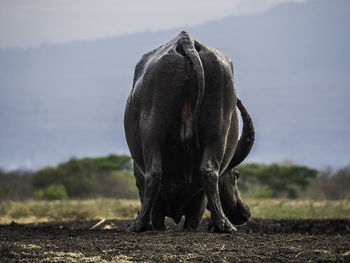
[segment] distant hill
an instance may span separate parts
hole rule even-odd
[[[126,99],[132,85],[134,66],[143,54],[167,42],[183,30],[189,31],[196,39],[208,45],[221,49],[233,59],[235,70],[236,90],[251,114],[255,123],[257,136],[255,145],[248,161],[271,162],[289,158],[300,164],[321,167],[326,165],[344,166],[350,162],[350,113],[348,109],[350,74],[350,38],[348,33],[350,24],[350,2],[346,0],[319,0],[302,3],[286,3],[262,14],[246,16],[232,16],[198,26],[155,32],[147,32],[106,39],[58,45],[43,45],[33,48],[0,50],[0,166],[5,168],[28,167],[37,168],[46,164],[54,164],[72,157],[94,156],[128,152],[124,137],[123,124],[123,113]]]

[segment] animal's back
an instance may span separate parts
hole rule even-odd
[[[191,169],[181,164],[188,163],[189,157],[187,153],[193,147],[195,110],[198,94],[198,81],[193,65],[189,59],[184,53],[182,45],[185,38],[189,39],[188,34],[181,34],[166,44],[144,55],[138,63],[135,69],[134,82],[132,91],[129,98],[129,102],[139,114],[139,118],[132,120],[126,120],[126,123],[137,121],[139,130],[144,128],[142,121],[149,118],[157,113],[163,121],[153,125],[159,125],[158,129],[163,131],[162,137],[164,141],[162,143],[163,177],[163,184],[187,182],[190,180]],[[137,162],[142,171],[144,170],[143,160],[138,158]],[[134,143],[132,138],[130,141],[129,146]]]
[[[218,98],[217,78],[225,78],[232,82],[232,65],[230,59],[222,52],[216,49],[208,47],[193,39],[186,33],[182,33],[166,44],[145,54],[138,63],[135,69],[133,88],[128,101],[134,106],[140,118],[133,119],[139,123],[133,128],[144,129],[141,119],[146,119],[154,113],[156,107],[160,115],[166,116],[167,121],[157,127],[166,133],[162,143],[162,161],[163,173],[162,178],[163,184],[190,183],[200,161],[200,150],[196,148],[196,126],[195,120],[199,119],[199,134],[209,133],[210,138],[211,119],[215,119],[222,107],[234,107],[234,101],[225,101],[222,97]],[[200,82],[192,61],[186,54],[184,43],[191,41],[195,51],[203,64],[204,94],[203,101],[205,112],[199,109],[197,114],[195,110],[200,92],[198,88]],[[144,171],[143,157],[133,156],[140,169]],[[135,146],[138,152],[145,154],[146,150]],[[226,98],[234,100],[231,95],[227,94]],[[140,145],[141,138],[132,141],[137,141]],[[234,93],[232,83],[231,93]],[[221,75],[217,73],[219,67]],[[220,106],[220,99],[224,105]],[[233,154],[229,153],[227,159]]]

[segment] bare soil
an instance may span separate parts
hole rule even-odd
[[[285,262],[350,262],[350,219],[304,220],[284,220],[252,219],[245,225],[239,226],[237,234],[220,234],[207,231],[208,219],[204,219],[198,231],[183,231],[180,225],[175,225],[171,221],[167,221],[168,230],[163,232],[126,233],[125,230],[131,220],[107,220],[95,228],[91,229],[99,220],[89,221],[54,222],[22,225],[14,223],[7,225],[0,225],[0,262],[125,262]]]

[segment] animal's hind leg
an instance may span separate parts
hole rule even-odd
[[[193,197],[191,201],[189,203],[185,212],[185,216],[184,229],[193,230],[197,230],[200,223],[207,204],[207,199],[204,193],[204,191],[200,191],[197,195]]]
[[[184,60],[182,57],[179,65],[177,61],[170,62],[176,58],[169,56],[164,56],[159,60],[157,66],[152,69],[160,74],[146,75],[144,81],[148,83],[144,88],[147,89],[139,99],[144,106],[140,113],[140,124],[143,162],[144,176],[144,191],[141,210],[136,219],[133,225],[128,228],[129,231],[139,232],[147,229],[150,225],[150,217],[152,208],[159,194],[162,175],[163,171],[162,162],[162,151],[166,151],[165,144],[171,128],[175,120],[180,117],[181,108],[183,104],[186,88],[183,86],[186,79],[183,72]],[[176,65],[179,70],[174,72],[172,65]]]
[[[145,184],[143,197],[142,202],[141,210],[135,220],[133,224],[129,226],[128,231],[137,232],[143,231],[151,228],[150,221],[150,215],[153,204],[157,197],[159,193],[160,186],[162,173],[161,162],[161,158],[160,151],[155,149],[150,149],[148,155],[146,163],[144,179]]]
[[[208,199],[208,203],[209,209],[211,213],[211,221],[208,229],[214,228],[215,232],[233,232],[237,230],[230,222],[226,217],[223,211],[219,194],[218,182],[219,180],[219,165],[220,161],[216,157],[211,155],[211,153],[217,153],[219,152],[212,149],[208,148],[204,151],[204,156],[200,168],[200,172],[205,193]]]
[[[144,191],[145,183],[144,176],[134,162],[134,174],[136,181],[136,185],[138,189],[140,200],[142,205],[143,201]]]
[[[165,229],[165,216],[163,206],[163,202],[161,198],[159,196],[153,205],[151,214],[152,226],[153,230],[164,231]]]

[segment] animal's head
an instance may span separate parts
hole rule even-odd
[[[248,221],[250,217],[250,210],[248,206],[244,204],[239,192],[237,184],[239,179],[239,173],[237,169],[238,168],[234,168],[229,171],[227,171],[220,177],[219,182],[219,188],[220,198],[223,210],[226,216],[232,224],[239,225],[244,223]]]

